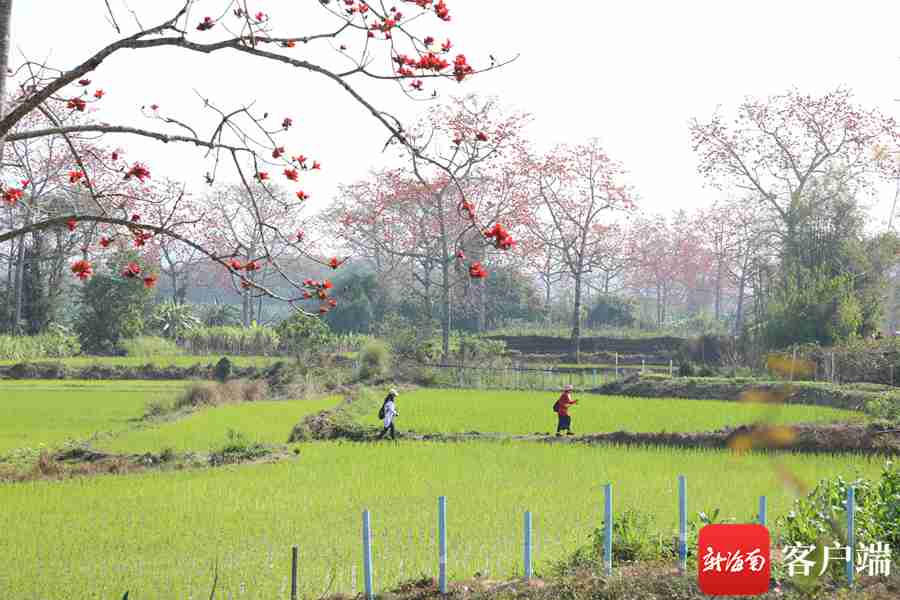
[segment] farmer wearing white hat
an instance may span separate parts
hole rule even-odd
[[[572,397],[573,385],[567,384],[564,388],[563,392],[560,397],[554,405],[554,409],[558,414],[558,426],[556,434],[558,437],[562,435],[562,430],[566,430],[568,435],[574,435],[571,429],[571,417],[568,412],[569,407],[577,403]]]
[[[381,439],[390,431],[390,438],[395,440],[395,430],[393,422],[395,416],[399,416],[399,412],[396,410],[395,403],[398,393],[396,389],[392,388],[389,392],[383,403],[382,407],[379,412],[379,418],[383,418],[384,428],[377,439]]]

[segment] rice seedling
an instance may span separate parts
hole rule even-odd
[[[140,417],[146,403],[162,398],[171,398],[182,388],[184,382],[161,382],[129,381],[109,382],[29,381],[0,381],[0,456],[15,448],[52,447],[71,439],[84,439],[97,433],[122,431],[130,427],[134,419]]]
[[[175,421],[163,423],[158,426],[127,432],[97,444],[101,449],[117,453],[130,453],[157,452],[169,447],[177,452],[204,452],[221,445],[229,429],[240,431],[250,442],[268,444],[285,444],[293,426],[309,414],[332,408],[340,402],[338,395],[325,398],[313,400],[279,401],[262,401],[219,406],[200,411]]]
[[[498,390],[459,390],[417,389],[401,396],[398,401],[400,416],[397,421],[398,428],[420,432],[450,432],[457,433],[470,431],[526,434],[556,430],[556,414],[550,409],[560,393]],[[770,415],[771,405],[724,401],[662,398],[640,398],[586,394],[576,394],[577,403],[571,410],[575,430],[581,433],[625,430],[635,432],[687,432],[713,430],[723,427],[754,423]],[[863,413],[825,407],[792,404],[779,407],[775,422],[782,424],[805,422],[859,421],[868,419]],[[362,422],[373,427],[378,425],[377,415],[365,415]]]
[[[283,597],[292,544],[300,547],[300,585],[304,597],[317,597],[325,591],[361,591],[361,512],[372,511],[376,588],[384,589],[412,574],[436,574],[437,496],[448,497],[449,574],[451,579],[472,576],[476,570],[500,578],[521,571],[522,515],[528,509],[535,515],[535,568],[539,573],[585,540],[601,519],[602,483],[613,482],[617,512],[631,507],[651,514],[660,530],[674,531],[677,525],[677,474],[688,477],[690,515],[718,506],[725,517],[747,518],[761,494],[768,496],[770,521],[787,512],[793,497],[781,486],[764,455],[735,456],[723,451],[485,443],[387,443],[375,445],[324,442],[304,444],[297,460],[275,464],[164,472],[0,486],[0,554],[0,586],[4,597],[119,598],[126,589],[136,598],[208,596],[214,563],[219,565],[218,597]],[[875,477],[880,471],[880,461],[853,455],[786,455],[783,462],[808,482],[837,475]]]

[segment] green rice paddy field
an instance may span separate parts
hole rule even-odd
[[[44,363],[61,363],[71,368],[84,368],[96,365],[100,365],[108,367],[120,366],[125,367],[139,367],[149,364],[161,367],[174,366],[185,368],[195,365],[215,364],[221,359],[223,355],[174,355],[170,356],[80,356],[61,358],[46,358],[36,359],[27,362]],[[291,360],[277,356],[251,356],[229,355],[228,357],[234,366],[241,367],[254,367],[263,368],[282,360]],[[7,366],[22,362],[18,360],[0,360],[0,366]]]
[[[451,579],[476,573],[504,576],[520,571],[522,513],[529,509],[534,515],[535,560],[538,572],[576,548],[600,522],[603,483],[612,482],[617,513],[631,507],[653,514],[660,529],[674,532],[677,525],[676,477],[687,475],[690,516],[716,508],[742,522],[750,519],[760,495],[768,496],[770,522],[790,509],[793,496],[777,479],[771,457],[760,454],[739,457],[723,451],[502,442],[356,444],[344,441],[299,444],[300,455],[278,463],[90,477],[72,480],[0,484],[0,598],[120,598],[127,589],[131,599],[208,597],[214,563],[219,566],[219,598],[288,598],[291,545],[300,547],[300,585],[305,598],[329,592],[362,590],[361,512],[368,508],[372,515],[377,590],[422,573],[436,575],[437,496],[447,496]],[[146,400],[173,397],[179,386],[144,382],[77,383],[67,382],[0,382],[0,443],[36,445],[110,430],[96,445],[121,452],[159,451],[163,447],[205,451],[232,426],[260,440],[282,443],[302,415],[335,405],[338,397],[311,401],[262,402],[217,407],[151,429],[132,420],[141,414]],[[551,428],[553,393],[422,390],[400,395],[400,429],[529,433]],[[757,419],[764,407],[732,403],[581,396],[572,412],[577,431],[631,430],[698,430]],[[854,455],[785,455],[781,461],[809,484],[825,477],[878,476],[882,461]],[[785,421],[831,420],[849,415],[819,407],[788,406],[778,417]],[[375,426],[374,415],[363,419]]]
[[[711,430],[764,420],[785,423],[847,421],[865,420],[866,416],[861,413],[827,407],[799,405],[778,405],[708,400],[642,398],[576,394],[577,404],[570,409],[574,430],[581,433],[625,430],[635,432],[682,432]],[[464,432],[469,431],[515,433],[523,434],[556,430],[556,415],[551,409],[559,393],[547,392],[420,389],[400,396],[397,401],[398,417],[397,426],[419,432]],[[365,417],[364,423],[374,426],[378,423],[377,414]]]

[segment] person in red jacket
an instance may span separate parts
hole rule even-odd
[[[573,389],[572,385],[566,385],[562,394],[557,402],[558,408],[558,426],[556,436],[562,436],[561,431],[565,429],[568,435],[573,435],[571,428],[571,417],[568,411],[569,407],[577,403],[572,397],[572,393]]]

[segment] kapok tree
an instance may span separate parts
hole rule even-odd
[[[518,159],[525,145],[520,132],[528,116],[502,110],[495,100],[466,96],[434,108],[408,132],[409,145],[401,150],[402,167],[379,174],[376,181],[362,182],[344,188],[331,213],[338,214],[339,236],[352,244],[364,246],[372,256],[392,256],[417,269],[429,303],[432,286],[437,291],[441,322],[443,356],[448,359],[451,322],[451,299],[454,288],[488,276],[483,257],[486,244],[502,251],[512,249],[515,243],[510,230],[527,211],[526,172]]]
[[[853,102],[851,90],[838,88],[821,96],[806,95],[794,90],[764,99],[748,98],[741,104],[733,120],[716,114],[708,121],[693,120],[690,125],[693,144],[699,160],[698,171],[716,185],[733,185],[757,199],[781,225],[783,257],[793,256],[797,230],[806,211],[815,211],[818,203],[828,199],[815,196],[814,181],[827,177],[836,187],[854,196],[873,191],[877,182],[897,178],[900,167],[890,156],[900,137],[895,120],[874,109],[868,109]]]
[[[352,82],[363,79],[397,85],[406,96],[426,98],[436,91],[425,82],[444,78],[461,82],[477,72],[447,39],[438,39],[435,26],[452,19],[445,0],[406,0],[401,9],[354,0],[322,1],[306,10],[327,11],[335,25],[327,31],[301,31],[307,20],[289,21],[278,14],[282,9],[259,2],[222,0],[218,10],[204,14],[198,0],[186,0],[171,17],[153,26],[144,26],[137,12],[126,19],[109,7],[112,37],[99,51],[79,62],[57,68],[30,60],[16,66],[8,78],[11,0],[0,1],[0,143],[61,136],[71,146],[67,166],[91,203],[92,211],[76,209],[0,230],[0,244],[31,232],[98,223],[138,239],[168,235],[224,267],[235,280],[257,294],[283,300],[302,312],[299,302],[312,293],[323,300],[319,311],[328,310],[327,291],[321,281],[299,280],[282,269],[266,244],[238,270],[232,253],[218,251],[161,223],[148,222],[143,185],[151,179],[152,165],[115,151],[87,157],[75,143],[87,137],[116,138],[118,148],[137,137],[166,143],[194,145],[205,152],[205,168],[198,160],[198,173],[211,185],[230,163],[233,176],[245,187],[259,222],[284,244],[298,244],[300,232],[279,230],[266,223],[262,206],[273,201],[265,183],[278,179],[292,186],[298,202],[308,200],[303,182],[321,168],[313,147],[283,139],[292,133],[295,120],[301,125],[303,115],[267,115],[249,105],[225,107],[206,97],[203,104],[215,118],[215,125],[204,134],[173,108],[151,104],[143,109],[151,125],[113,124],[93,120],[83,123],[54,122],[46,126],[30,127],[28,117],[33,114],[85,113],[102,107],[115,93],[115,82],[104,77],[103,66],[111,57],[131,52],[178,51],[203,57],[231,53],[328,81],[384,126],[391,140],[407,146],[422,161],[428,160],[418,147],[413,148],[397,119],[365,98]],[[31,182],[17,173],[16,165],[4,148],[0,160],[4,164],[0,200],[11,209],[33,194]],[[295,293],[280,293],[246,275],[245,265],[270,260],[281,282]],[[94,255],[104,249],[91,244],[71,267],[74,275],[83,280],[92,276]],[[104,193],[95,183],[105,177],[116,179],[122,188]],[[281,79],[273,84],[272,93],[279,93],[294,82]],[[158,81],[165,73],[148,74],[147,81]],[[484,71],[501,66],[492,62]]]
[[[567,272],[574,282],[574,301],[572,325],[573,354],[576,362],[580,360],[581,315],[585,276],[602,267],[612,249],[608,243],[606,234],[610,225],[612,211],[631,210],[634,206],[634,194],[621,182],[625,172],[622,164],[610,158],[594,138],[586,143],[572,146],[559,146],[545,156],[530,158],[531,193],[538,208],[533,214],[529,228],[533,236],[558,251]]]

